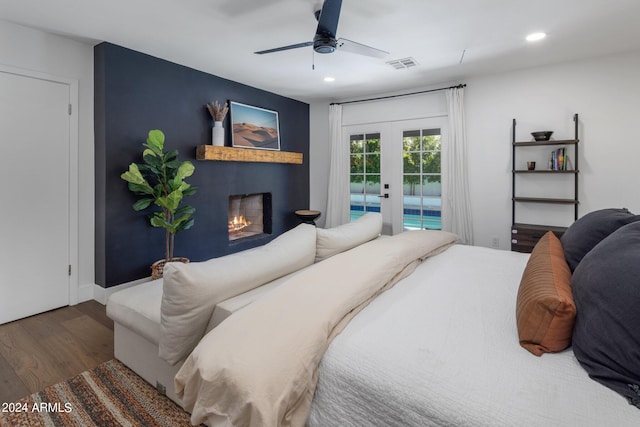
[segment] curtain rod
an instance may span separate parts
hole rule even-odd
[[[379,100],[408,96],[414,95],[445,90],[457,88],[462,88],[466,87],[466,84],[460,84],[458,85],[434,89],[419,91],[410,93],[394,95],[373,98],[358,100],[349,101],[332,103],[329,105],[341,105],[346,104],[363,102]]]

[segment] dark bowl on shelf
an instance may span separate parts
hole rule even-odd
[[[534,137],[535,141],[549,141],[551,136],[553,133],[553,131],[538,131],[536,132],[531,132],[531,135]]]

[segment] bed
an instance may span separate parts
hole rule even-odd
[[[544,341],[523,349],[520,327],[519,288],[534,255],[453,244],[446,232],[409,232],[385,239],[378,239],[332,257],[306,270],[265,298],[230,317],[201,340],[175,377],[176,392],[192,415],[192,423],[205,422],[210,425],[287,426],[469,426],[558,425],[567,426],[640,425],[640,410],[611,388],[603,378],[594,381],[584,367],[587,361],[597,364],[599,355],[578,361],[571,347],[562,350]],[[631,360],[632,372],[625,372],[638,389],[638,340],[636,322],[623,340],[628,351],[617,360]],[[604,261],[616,242],[599,252],[597,243],[581,255]],[[631,244],[640,249],[640,221],[636,222]],[[577,317],[576,330],[583,330],[588,316]],[[633,298],[627,298],[632,307],[638,300],[636,285]],[[578,269],[572,275],[598,276]],[[570,280],[572,273],[567,265],[563,274]],[[326,295],[335,294],[340,299],[337,303]],[[346,306],[343,300],[358,297]],[[589,354],[588,348],[580,347],[582,354]],[[422,241],[438,240],[430,246]],[[606,325],[607,314],[600,315]]]
[[[370,303],[330,345],[320,364],[319,379],[308,423],[310,427],[343,426],[552,426],[623,426],[640,425],[640,411],[617,394],[589,378],[570,350],[536,357],[519,346],[516,327],[515,306],[518,284],[529,255],[485,248],[457,245],[440,254],[424,261],[414,273]]]

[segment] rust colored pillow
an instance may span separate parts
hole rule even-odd
[[[574,303],[570,285],[571,281],[571,272],[565,258],[561,241],[551,232],[547,232],[538,242],[534,248],[523,273],[517,297],[516,312],[517,326],[520,343],[525,349],[538,356],[546,352],[559,352],[569,347],[576,315],[576,308]]]

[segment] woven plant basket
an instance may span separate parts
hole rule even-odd
[[[163,272],[164,266],[167,262],[165,259],[163,259],[153,263],[151,266],[152,271],[152,275],[151,277],[153,280],[158,279],[163,277]],[[190,260],[188,258],[180,257],[173,257],[169,262],[176,262],[189,263]]]

